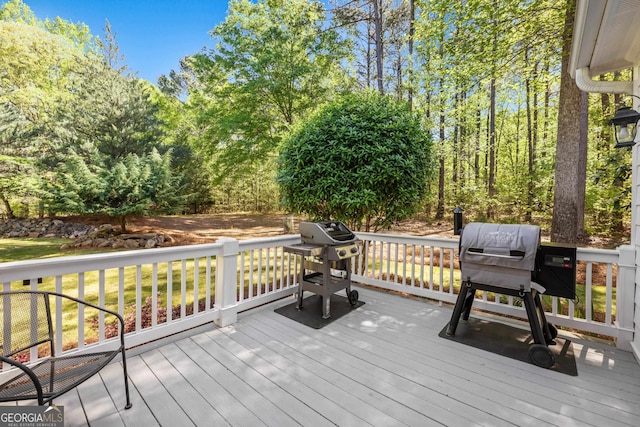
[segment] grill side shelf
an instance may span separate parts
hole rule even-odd
[[[303,280],[306,282],[318,285],[324,286],[325,284],[324,278],[324,274],[320,272],[317,272],[303,276]],[[346,286],[350,281],[346,279],[330,275],[329,280],[331,285],[339,285]]]

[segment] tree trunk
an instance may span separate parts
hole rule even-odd
[[[440,153],[439,170],[438,202],[435,219],[440,220],[444,219],[444,203],[445,181],[445,163],[444,154]],[[444,102],[443,97],[444,95],[441,81],[441,88],[440,101],[441,105],[440,110],[440,126],[439,141],[441,145],[444,145],[445,135],[445,121]]]
[[[408,98],[409,110],[412,111],[413,107],[413,81],[414,77],[413,72],[413,57],[414,43],[415,23],[414,25],[415,17],[415,0],[410,0],[409,5],[410,11],[410,15],[408,42],[409,71]]]
[[[122,233],[123,233],[127,232],[126,227],[126,216],[124,215],[120,216],[117,217],[117,218],[120,224],[121,232]]]
[[[530,223],[532,219],[532,212],[534,184],[534,154],[532,106],[532,91],[531,84],[532,86],[531,78],[527,77],[525,87],[526,85],[526,105],[527,127],[528,164],[527,198],[527,203],[525,215],[525,222]]]
[[[607,147],[608,144],[611,137],[610,132],[610,126],[601,126],[600,139],[597,152],[600,158],[601,149]],[[602,117],[608,117],[612,116],[610,105],[610,94],[606,93],[601,93],[600,96],[601,99]],[[606,81],[605,75],[600,75],[599,81]]]
[[[487,208],[486,216],[492,220],[495,214],[494,209],[494,198],[496,193],[495,184],[496,179],[495,174],[495,141],[496,131],[495,127],[496,101],[496,81],[493,77],[490,82],[490,113],[488,134],[489,138],[489,169],[488,188],[489,204]]]
[[[378,90],[380,94],[384,94],[383,69],[383,57],[382,34],[382,14],[380,0],[373,0],[374,14],[375,36],[376,64],[376,74]]]
[[[581,92],[569,74],[569,55],[571,47],[571,37],[575,11],[575,0],[567,0],[566,5],[567,10],[564,27],[563,40],[563,52],[559,101],[558,125],[556,151],[555,184],[551,238],[553,242],[576,243],[583,230],[583,223],[585,196],[584,177],[586,173],[586,144],[581,141],[586,133],[586,126],[583,115],[587,111],[586,98]]]
[[[476,131],[474,161],[474,168],[475,184],[478,185],[480,180],[480,142],[481,138],[482,118],[481,106],[479,104],[476,113]]]
[[[5,196],[4,194],[1,194],[2,201],[4,205],[5,209],[7,213],[7,219],[15,219],[15,215],[12,209],[9,201]]]

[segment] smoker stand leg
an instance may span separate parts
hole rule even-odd
[[[550,335],[539,296],[534,289],[530,292],[525,292],[522,297],[524,301],[533,337],[535,343],[530,346],[528,354],[531,361],[535,364],[544,368],[551,368],[555,363],[555,356],[551,350],[547,347],[546,337]],[[547,330],[545,334],[544,328]]]
[[[323,319],[328,319],[330,316],[330,296],[332,295],[328,294],[330,295],[322,295],[323,313]]]
[[[303,305],[303,291],[301,285],[300,286],[297,297],[296,309],[301,310]]]
[[[476,290],[470,287],[469,292],[468,292],[464,303],[464,307],[462,313],[462,322],[464,323],[468,322],[468,321],[472,307],[472,305],[475,299]]]
[[[305,269],[303,265],[301,265],[301,268],[299,278],[299,285],[297,297],[296,309],[300,310],[302,309],[303,301],[303,285],[304,279]],[[304,261],[304,257],[302,257],[302,264]]]
[[[451,336],[455,335],[455,332],[462,313],[465,308],[466,303],[469,295],[473,296],[475,294],[475,290],[471,289],[471,285],[467,282],[463,282],[459,293],[456,302],[453,313],[451,319],[447,328],[446,335]]]
[[[535,344],[546,344],[546,342],[543,331],[542,327],[542,323],[539,312],[532,294],[536,290],[529,292],[524,292],[522,298],[524,301],[527,314],[530,325],[531,330],[534,340]]]
[[[554,339],[557,337],[557,330],[554,325],[548,323],[542,305],[540,295],[537,291],[534,296],[534,301],[536,309],[543,333],[545,344],[550,345],[554,345],[555,343]]]

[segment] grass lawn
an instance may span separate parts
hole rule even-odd
[[[70,239],[54,238],[4,238],[0,240],[0,262],[6,262],[48,258],[63,256],[70,256],[86,254],[101,253],[109,250],[101,249],[89,249],[59,250],[62,245],[71,241]]]

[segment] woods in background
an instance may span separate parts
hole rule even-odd
[[[565,231],[569,222],[576,228],[560,240],[576,240],[586,233],[621,233],[630,216],[631,151],[614,149],[607,123],[624,97],[580,94],[569,99],[564,110],[561,101],[563,60],[568,56],[574,0],[335,0],[324,2],[296,0],[230,0],[226,20],[212,28],[210,48],[181,58],[180,67],[152,83],[137,79],[117,54],[117,42],[108,28],[101,40],[82,24],[37,19],[22,0],[11,0],[0,8],[0,190],[5,216],[70,211],[81,213],[122,206],[117,215],[151,212],[278,211],[280,197],[275,178],[280,146],[293,127],[323,104],[366,87],[406,103],[431,134],[436,173],[423,176],[430,191],[422,202],[421,216],[430,221],[449,221],[452,208],[462,205],[468,220],[530,222]],[[563,195],[583,187],[585,192],[568,201],[555,195],[557,182],[572,184]],[[630,71],[601,76],[601,80],[630,79]]]

